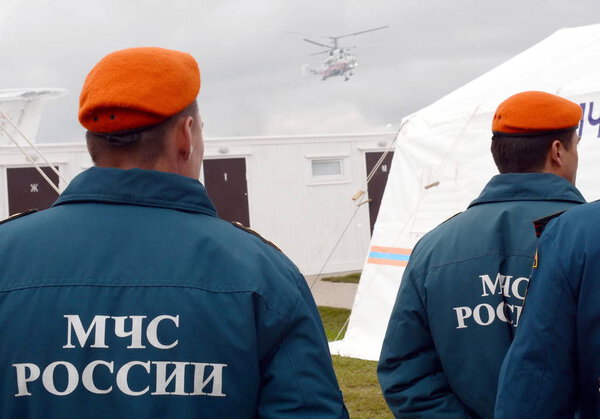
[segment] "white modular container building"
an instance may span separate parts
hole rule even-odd
[[[367,175],[395,141],[396,133],[314,136],[227,138],[210,139],[206,141],[203,181],[222,216],[227,219],[245,219],[244,214],[229,217],[219,195],[231,188],[225,188],[218,182],[231,182],[235,167],[229,163],[237,159],[240,173],[246,173],[247,192],[248,225],[276,244],[307,274],[327,273],[359,270],[367,253],[371,232],[390,168],[393,153],[386,154],[367,187]],[[244,204],[243,188],[238,188],[238,196],[233,198],[237,209]]]
[[[395,133],[312,136],[205,138],[205,160],[201,177],[222,218],[249,226],[281,248],[298,266],[305,275],[361,270],[367,253],[372,230],[391,164],[393,153],[386,154],[394,145]],[[0,219],[29,208],[47,209],[58,195],[35,169],[34,162],[63,190],[72,178],[93,165],[83,142],[59,144],[55,143],[28,144],[14,129],[10,132],[0,131],[13,137],[4,139],[0,147]],[[34,135],[38,128],[30,123],[25,130]],[[56,166],[61,177],[51,171],[49,165]],[[7,108],[7,102],[0,101],[0,109]],[[376,167],[368,185],[367,176]],[[20,115],[12,103],[13,115]],[[43,157],[39,156],[34,147],[39,149]],[[17,126],[19,121],[12,117]],[[23,107],[22,116],[27,113]]]

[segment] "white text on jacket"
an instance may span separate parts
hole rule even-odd
[[[483,302],[473,307],[466,306],[454,307],[457,321],[457,329],[464,329],[474,325],[483,326],[490,326],[495,320],[511,324],[515,327],[517,327],[522,308],[522,303],[525,297],[528,281],[528,277],[518,277],[513,279],[513,276],[505,275],[498,273],[493,281],[489,275],[480,275],[482,290],[481,297],[491,297],[497,301],[494,295],[501,295],[505,298],[498,303],[494,302],[493,304]],[[521,304],[511,304],[506,300],[513,297],[521,301]]]
[[[17,390],[15,397],[32,396],[30,385],[41,378],[42,387],[49,393],[58,396],[66,396],[74,392],[80,384],[82,388],[93,394],[106,394],[116,390],[128,396],[155,395],[199,396],[226,397],[223,391],[223,371],[227,364],[199,362],[136,360],[118,363],[110,360],[96,359],[83,366],[73,362],[58,360],[41,367],[34,363],[13,363],[16,372]],[[142,350],[150,347],[161,350],[169,350],[179,345],[179,339],[160,339],[159,329],[168,328],[179,328],[179,316],[163,315],[157,316],[147,321],[147,316],[115,316],[95,315],[86,330],[79,315],[68,314],[63,316],[67,321],[66,343],[61,348],[70,352],[82,348],[98,349],[99,353],[106,354],[109,347],[107,339],[108,324],[114,324],[114,336],[127,340],[127,350]],[[137,376],[136,385],[130,380],[131,374]],[[147,381],[139,378],[147,375]],[[128,322],[130,330],[125,330]]]

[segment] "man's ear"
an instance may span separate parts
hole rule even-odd
[[[558,140],[554,140],[551,145],[550,150],[548,154],[548,157],[553,165],[557,167],[562,167],[564,163],[563,160],[563,154],[565,150],[563,144]]]
[[[177,149],[180,156],[186,161],[190,159],[193,150],[192,141],[192,131],[193,119],[190,115],[185,117],[176,122],[175,133]]]

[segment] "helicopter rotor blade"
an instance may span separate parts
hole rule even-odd
[[[294,31],[286,31],[284,32],[297,35],[301,35],[315,37],[332,38],[329,36],[311,33],[298,32]]]
[[[303,39],[304,41],[310,43],[327,48],[331,49],[332,47],[329,45],[324,44],[314,41],[304,38]]]
[[[310,56],[321,55],[326,54],[330,54],[331,52],[331,50],[325,50],[327,51],[323,51],[316,53],[310,54]]]
[[[383,26],[367,30],[349,34],[335,37],[333,38],[339,39],[347,37],[354,36],[365,33],[379,30],[384,29],[390,27],[387,25],[385,26]]]

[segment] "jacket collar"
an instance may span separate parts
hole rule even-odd
[[[585,200],[577,188],[565,179],[557,175],[546,173],[510,173],[497,175],[492,178],[485,187],[478,198],[471,202],[469,207],[480,204],[486,203],[508,201],[528,201],[545,200],[562,201],[580,203],[585,203]]]
[[[136,169],[124,170],[120,169],[92,167],[76,176],[54,204],[54,206],[78,202],[104,202],[166,208],[207,214],[216,217],[216,209],[208,197],[204,186],[197,180],[171,173],[148,170]]]

